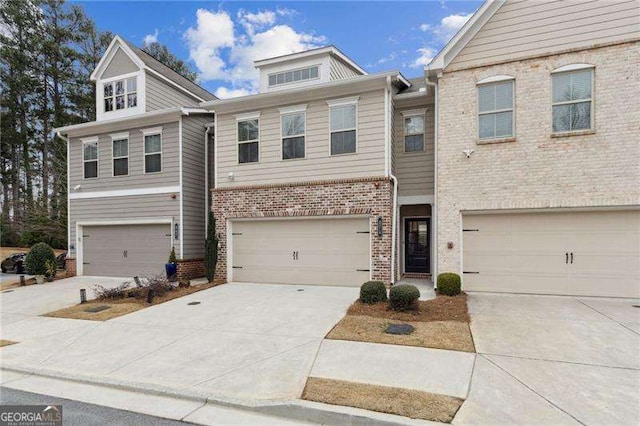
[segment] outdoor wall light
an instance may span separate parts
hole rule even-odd
[[[380,238],[383,234],[383,220],[381,216],[379,216],[377,220],[377,233]]]
[[[77,186],[76,184],[73,188],[74,191],[76,191],[80,190],[82,186],[79,183]]]
[[[172,199],[176,199],[177,195],[176,197],[176,194],[172,193],[171,195],[170,193],[170,198]]]
[[[227,175],[227,178],[232,181],[235,179],[235,176],[233,172],[229,172]]]
[[[467,156],[465,157],[470,158],[471,154],[475,153],[473,149],[466,149],[468,150],[463,150],[463,153]]]

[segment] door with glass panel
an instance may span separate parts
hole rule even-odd
[[[422,273],[430,273],[430,248],[429,244],[430,236],[430,218],[407,218],[405,221],[405,272]]]

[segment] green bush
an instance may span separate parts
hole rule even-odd
[[[56,262],[56,257],[52,248],[47,243],[38,243],[31,248],[24,261],[27,273],[33,275],[47,275],[47,261]]]
[[[444,295],[453,296],[457,295],[461,293],[461,279],[459,275],[454,273],[447,273],[449,272],[439,274],[437,280],[437,289],[438,293]]]
[[[387,293],[385,285],[382,281],[369,281],[364,283],[361,287],[360,292],[360,301],[363,303],[372,304],[380,302],[383,302],[387,300]]]
[[[391,287],[389,294],[389,300],[391,308],[397,311],[403,311],[415,309],[417,306],[417,302],[420,296],[420,292],[416,286],[408,284],[401,284]]]
[[[168,263],[176,263],[177,261],[176,255],[175,253],[175,249],[176,248],[172,247],[170,253],[169,260],[168,258]]]

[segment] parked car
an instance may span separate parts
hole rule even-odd
[[[66,260],[67,252],[65,252],[58,255],[57,254],[56,260],[58,269],[66,269]]]
[[[16,273],[20,274],[24,273],[24,260],[27,253],[14,253],[9,256],[1,262],[1,270],[3,274],[9,271],[13,271]]]

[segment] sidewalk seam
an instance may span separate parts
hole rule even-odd
[[[592,310],[603,316],[608,319],[614,322],[635,334],[640,335],[638,332],[630,328],[624,324],[612,318],[600,311],[586,303],[580,299],[576,297],[575,300]]]

